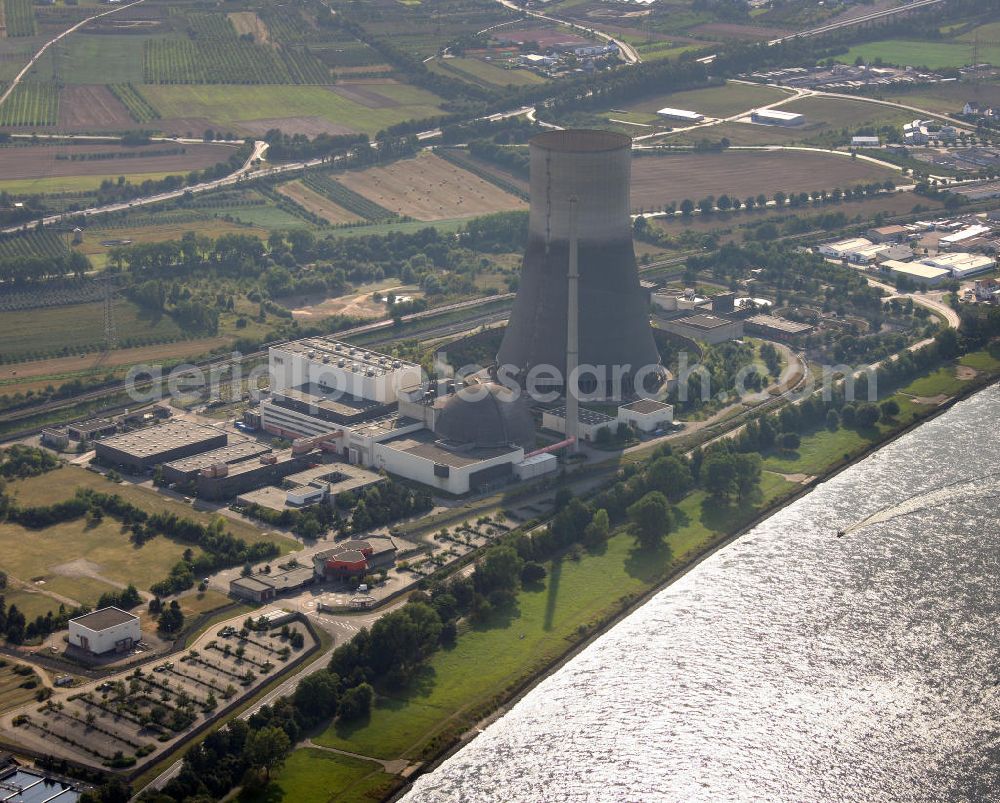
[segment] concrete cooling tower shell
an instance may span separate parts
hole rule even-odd
[[[593,129],[544,132],[530,140],[530,205],[528,241],[516,300],[497,358],[499,366],[511,365],[525,373],[536,365],[552,365],[565,377],[567,342],[567,286],[571,198],[576,198],[579,266],[579,364],[604,366],[610,375],[615,366],[631,365],[631,372],[660,362],[649,323],[648,305],[641,291],[632,241],[629,195],[631,160],[631,139],[625,135]]]

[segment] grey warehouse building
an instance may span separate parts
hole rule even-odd
[[[226,433],[212,427],[181,420],[175,420],[114,436],[95,443],[96,457],[106,462],[141,472],[157,465],[227,445],[228,439]]]

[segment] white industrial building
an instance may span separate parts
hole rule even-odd
[[[880,147],[881,144],[879,136],[853,136],[851,142],[851,147]]]
[[[622,405],[618,408],[617,420],[621,423],[634,428],[643,433],[651,433],[673,423],[673,406],[669,404],[652,399],[639,399],[628,404]]]
[[[790,126],[802,125],[805,121],[804,115],[797,113],[783,111],[776,109],[759,109],[751,112],[751,120],[756,123],[771,125]]]
[[[902,262],[894,260],[887,260],[880,265],[881,269],[889,273],[895,278],[906,278],[915,283],[929,287],[937,286],[947,281],[951,278],[950,270],[930,266],[922,263]]]
[[[868,239],[859,237],[820,245],[818,250],[821,255],[830,258],[848,261],[857,264],[872,264],[880,255],[884,254],[890,250],[890,244],[876,244]]]
[[[364,400],[381,403],[395,403],[399,388],[418,384],[421,380],[421,369],[419,365],[387,355],[357,347],[328,337],[314,337],[270,347],[269,364],[272,392],[310,386]]]
[[[961,229],[953,233],[940,238],[938,246],[941,249],[948,249],[963,242],[980,237],[991,232],[991,227],[979,224],[975,224]]]
[[[933,257],[926,257],[920,260],[923,264],[938,268],[948,269],[953,277],[959,279],[989,271],[995,268],[997,262],[991,257],[984,255],[961,252],[952,252],[945,254],[939,254]]]
[[[666,107],[655,112],[659,116],[669,119],[692,123],[702,122],[705,118],[704,114],[693,111]]]
[[[112,652],[127,652],[141,640],[140,617],[114,607],[107,607],[69,620],[69,643],[94,655],[101,655]]]
[[[579,420],[577,426],[578,437],[584,441],[597,441],[599,431],[606,428],[611,436],[616,432],[618,424],[617,419],[597,410],[579,407]],[[566,408],[564,406],[543,411],[542,420],[542,427],[562,434],[567,434]]]
[[[652,294],[651,299],[653,305],[667,312],[682,311],[690,311],[710,304],[710,298],[698,296],[694,289],[689,288],[684,290],[670,289],[660,290]]]

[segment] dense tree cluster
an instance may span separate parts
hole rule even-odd
[[[22,444],[14,444],[0,451],[0,477],[7,480],[20,479],[42,475],[61,466],[61,460],[47,450]]]

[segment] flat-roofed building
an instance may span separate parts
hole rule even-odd
[[[904,278],[919,285],[930,287],[937,286],[951,279],[951,273],[948,269],[935,267],[920,263],[907,263],[890,260],[881,264],[881,270],[889,272],[892,277],[896,279]]]
[[[673,406],[664,402],[652,399],[639,399],[633,402],[619,406],[617,420],[642,432],[647,433],[655,431],[671,424],[673,420]]]
[[[421,366],[411,362],[356,346],[328,337],[312,337],[271,347],[269,351],[269,365],[273,393],[306,386],[314,386],[324,393],[344,395],[357,399],[389,404],[395,401],[399,389],[417,384],[422,380]]]
[[[751,120],[757,123],[770,125],[791,126],[801,125],[805,122],[805,118],[803,114],[784,111],[776,109],[759,109],[751,112]]]
[[[742,321],[706,314],[699,314],[680,318],[668,319],[657,319],[658,327],[669,332],[695,341],[715,344],[741,338],[743,334],[743,325]]]
[[[230,466],[247,461],[273,451],[271,447],[254,440],[247,439],[231,443],[223,447],[163,464],[162,469],[163,480],[168,483],[194,482],[199,473],[209,469],[219,470],[220,465]]]
[[[458,495],[490,487],[498,487],[513,478],[513,466],[524,459],[524,449],[518,445],[479,446],[469,443],[459,443],[442,440],[426,429],[374,444],[374,468],[402,476],[447,493]]]
[[[901,225],[888,225],[870,229],[866,232],[866,236],[874,243],[901,242],[907,238],[911,233],[910,229]]]
[[[580,407],[578,411],[578,424],[577,428],[579,436],[582,440],[592,442],[598,439],[600,430],[606,429],[609,435],[613,435],[617,429],[618,423],[617,419],[600,411],[587,408]],[[542,420],[542,427],[563,434],[567,433],[566,410],[565,405],[548,410],[543,411]]]
[[[101,655],[112,652],[129,652],[141,639],[140,617],[115,607],[107,607],[73,618],[68,621],[69,634],[68,639],[70,644],[94,655]]]
[[[993,270],[996,266],[996,260],[990,256],[960,252],[953,252],[945,254],[939,254],[934,257],[925,257],[919,261],[923,264],[949,270],[953,277],[960,279]]]
[[[316,578],[326,580],[359,577],[372,572],[390,568],[394,565],[397,547],[392,537],[377,536],[361,540],[355,539],[343,541],[332,548],[313,554],[313,572]]]
[[[291,568],[284,571],[266,573],[262,572],[231,580],[229,590],[231,595],[237,598],[257,603],[268,602],[283,593],[294,592],[312,584],[316,579],[312,568],[308,566]]]
[[[266,486],[238,494],[236,502],[241,505],[256,505],[278,511],[297,508],[324,501],[333,501],[339,494],[346,493],[357,496],[369,487],[386,482],[386,477],[355,465],[338,462],[316,466],[285,476],[280,487]]]
[[[228,437],[225,432],[213,427],[182,420],[170,420],[159,424],[110,437],[95,443],[96,457],[108,463],[133,469],[139,473],[158,465],[227,445]]]
[[[655,113],[659,116],[668,119],[692,123],[702,122],[705,118],[703,114],[693,111],[668,107],[664,107]]]
[[[767,314],[758,314],[745,319],[746,332],[758,335],[766,339],[782,341],[788,341],[810,333],[814,329],[811,325]]]
[[[286,476],[305,470],[323,458],[319,452],[308,452],[297,454],[290,449],[275,453],[269,452],[234,464],[218,463],[198,472],[195,478],[195,493],[201,498],[208,500],[227,500],[249,490],[278,483]]]
[[[948,249],[957,245],[963,243],[990,233],[992,229],[988,226],[980,224],[967,226],[951,234],[941,237],[938,244],[939,249]]]
[[[818,248],[819,253],[826,257],[837,259],[845,259],[853,261],[854,255],[866,249],[871,248],[874,244],[871,240],[856,237],[829,243],[821,244]]]

